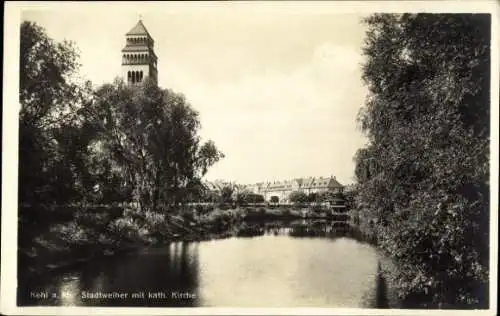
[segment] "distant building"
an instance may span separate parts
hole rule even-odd
[[[235,198],[238,193],[247,192],[262,195],[266,201],[270,201],[272,196],[277,196],[280,203],[288,203],[290,194],[295,191],[303,192],[307,194],[328,192],[337,193],[343,192],[345,187],[337,181],[335,177],[331,176],[332,177],[313,177],[293,179],[291,180],[267,182],[262,182],[244,185],[238,185],[233,183],[220,180],[203,182],[206,189],[209,191],[220,194],[224,186],[231,186],[233,189],[233,198]]]
[[[263,195],[266,201],[270,200],[271,196],[277,196],[280,202],[285,203],[289,202],[290,193],[297,191],[303,192],[307,194],[327,192],[343,192],[344,186],[337,181],[335,177],[315,177],[301,178],[290,180],[259,183],[248,185],[247,189],[254,193]]]

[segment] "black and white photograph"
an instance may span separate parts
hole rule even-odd
[[[302,313],[383,315],[466,312],[493,315],[497,309],[498,112],[498,3],[494,1],[390,2],[324,1],[188,2],[9,2],[5,4],[2,197],[2,314],[99,314],[197,313]]]

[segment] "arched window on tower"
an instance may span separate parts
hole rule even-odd
[[[128,71],[127,76],[127,82],[131,82],[132,80],[132,76],[131,71]]]
[[[141,83],[143,79],[143,71],[140,71],[140,74],[139,76]]]
[[[135,71],[132,71],[131,76],[132,80],[130,81],[133,83],[137,82],[136,81]]]

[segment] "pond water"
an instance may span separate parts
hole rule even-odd
[[[25,284],[20,283],[18,290],[18,305],[129,306],[182,307],[321,307],[344,308],[383,308],[393,304],[389,297],[390,287],[380,273],[380,260],[383,260],[375,247],[356,238],[343,228],[336,228],[333,224],[325,223],[318,225],[261,225],[256,237],[238,237],[198,242],[175,242],[164,246],[146,248],[136,252],[95,261],[76,268]]]

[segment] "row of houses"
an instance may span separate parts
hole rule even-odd
[[[327,192],[340,193],[344,191],[344,186],[337,181],[336,177],[331,176],[329,177],[312,177],[292,179],[291,180],[262,182],[246,185],[240,185],[233,183],[222,181],[222,180],[206,182],[204,184],[208,191],[221,192],[224,187],[229,186],[233,189],[233,196],[235,197],[238,193],[247,192],[262,195],[266,201],[270,201],[272,196],[277,196],[280,202],[289,203],[289,197],[291,193],[297,191],[306,193],[306,194]]]

